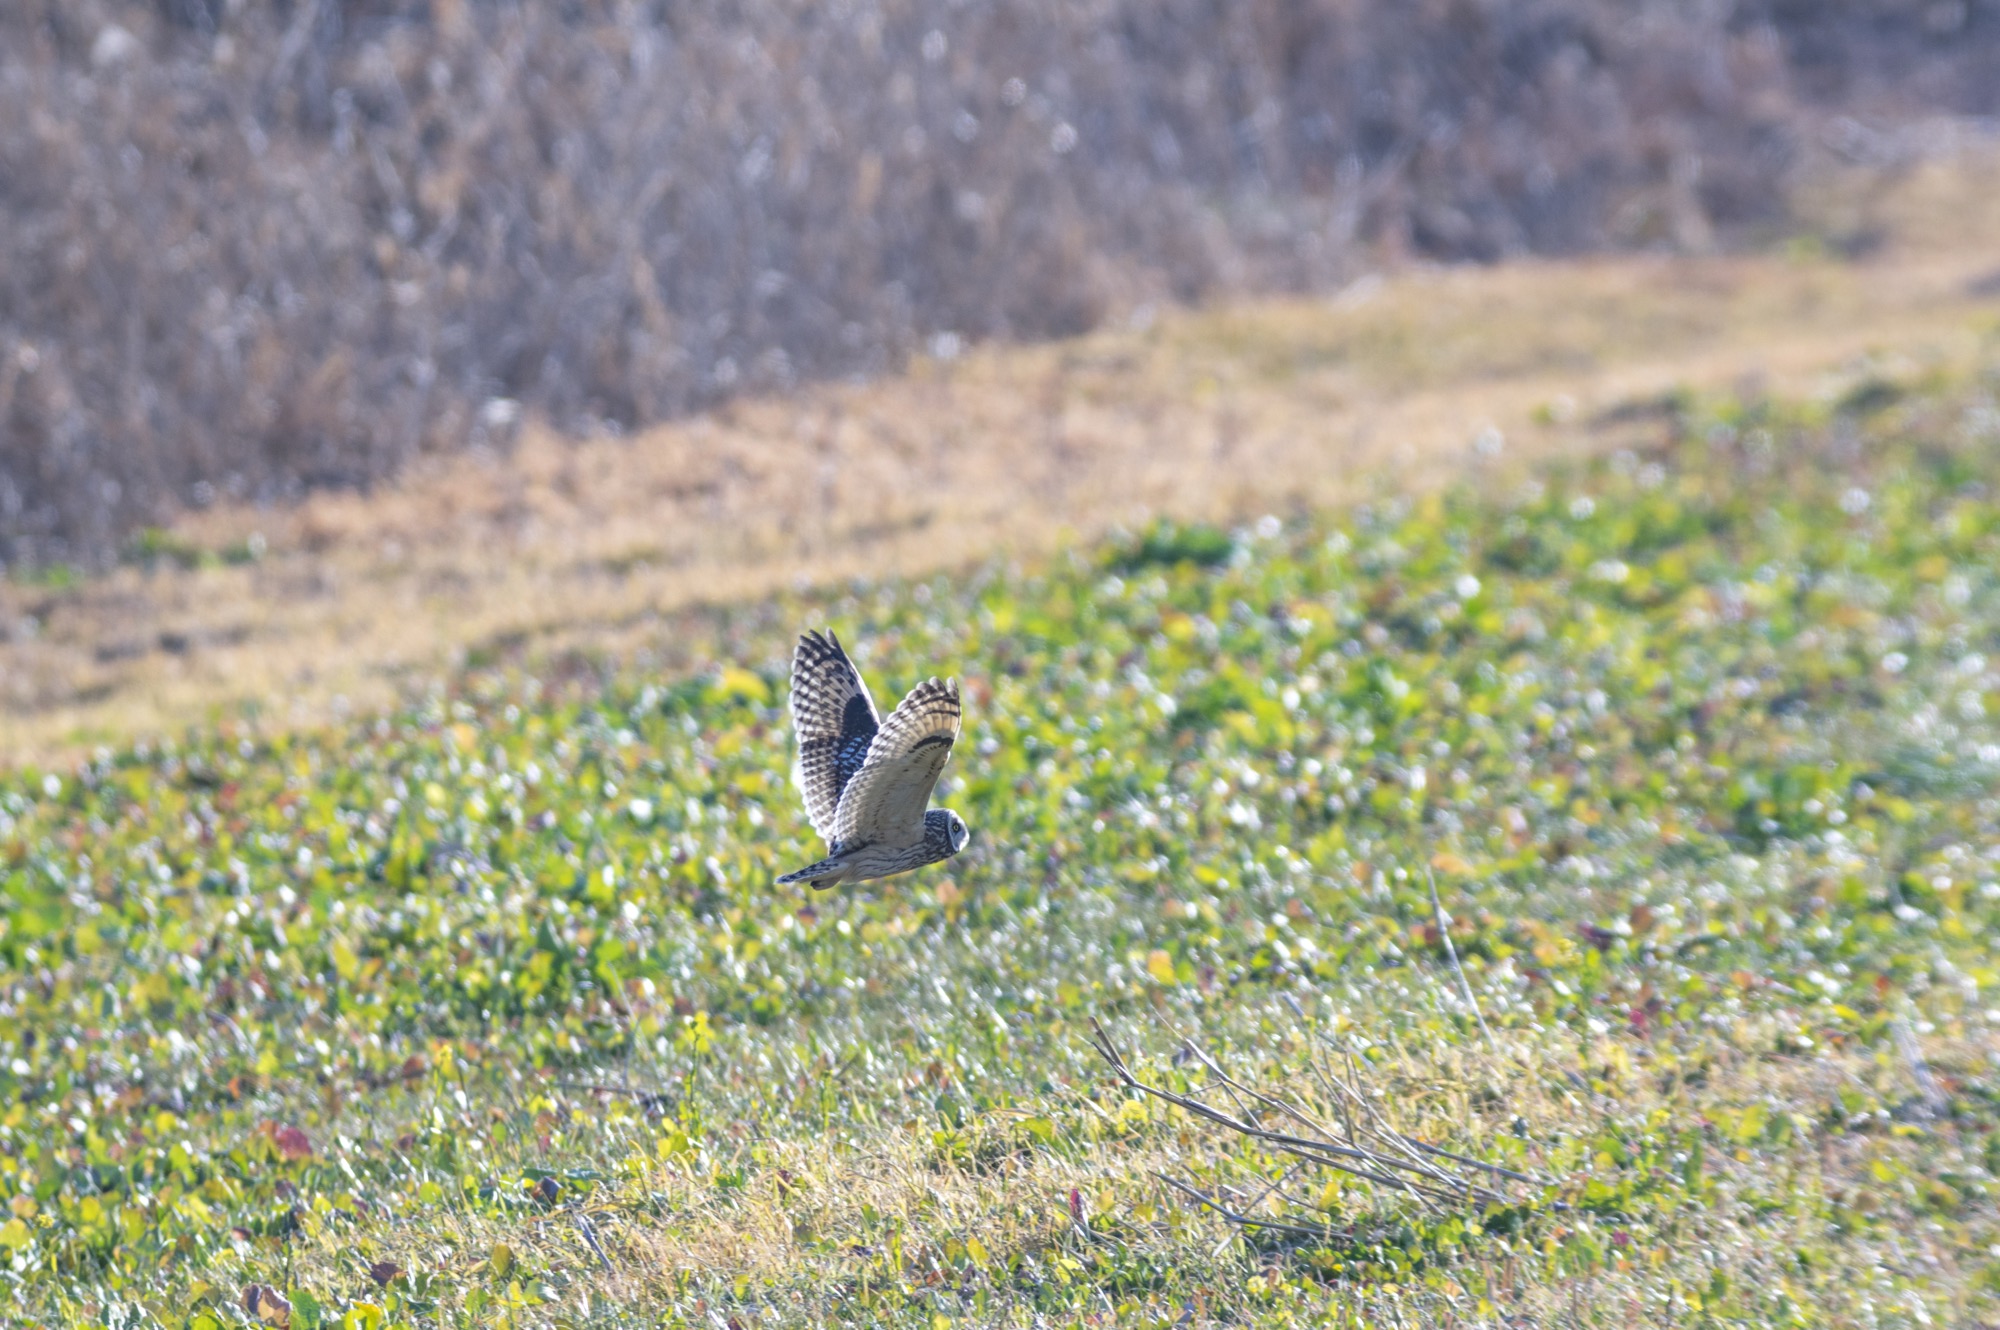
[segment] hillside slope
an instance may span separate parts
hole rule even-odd
[[[510,457],[451,461],[370,495],[320,495],[293,509],[223,508],[156,535],[144,560],[80,585],[0,583],[0,744],[19,761],[252,709],[279,726],[383,706],[468,658],[687,660],[705,653],[703,630],[675,612],[797,585],[956,567],[1003,549],[1026,556],[1155,514],[1231,521],[1354,497],[1659,436],[1661,393],[1722,388],[1834,395],[1872,376],[1968,362],[2000,318],[2000,178],[1978,155],[1935,159],[1898,180],[1835,182],[1802,208],[1835,237],[1873,239],[1865,258],[1846,261],[1810,238],[1781,254],[1724,258],[1634,258],[1404,271],[1360,282],[1340,298],[1161,312],[1148,326],[1044,346],[986,348],[891,379],[754,402],[626,439],[573,443],[532,428]],[[1506,442],[1496,459],[1474,448],[1490,429]]]

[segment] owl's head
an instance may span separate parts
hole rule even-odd
[[[969,829],[964,821],[954,812],[946,810],[950,850],[953,855],[959,853],[969,841]]]

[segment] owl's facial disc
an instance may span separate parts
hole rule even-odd
[[[961,851],[969,840],[969,830],[961,818],[952,812],[949,823],[951,852],[955,854]]]

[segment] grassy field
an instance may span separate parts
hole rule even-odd
[[[1863,382],[1833,404],[1678,398],[1655,404],[1659,445],[1539,473],[1508,493],[1456,490],[1238,528],[1151,526],[1025,569],[1003,564],[714,611],[722,662],[696,674],[562,680],[473,667],[413,710],[277,739],[225,726],[6,779],[0,798],[0,1153],[2,1321],[61,1325],[1315,1326],[1981,1325],[2000,1309],[2000,424],[1989,377]],[[974,827],[972,848],[943,870],[812,898],[770,884],[815,851],[789,787],[782,676],[792,633],[821,622],[840,630],[884,699],[934,671],[965,681],[969,723],[940,798]],[[1412,1195],[1314,1165],[1122,1086],[1087,1040],[1096,1020],[1150,1083],[1213,1094],[1222,1071],[1333,1124],[1355,1116],[1533,1179],[1486,1203]]]

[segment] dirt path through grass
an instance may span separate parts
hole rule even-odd
[[[1808,243],[1779,254],[1729,258],[1629,258],[1406,272],[1360,282],[1338,298],[1168,313],[1137,326],[1054,345],[985,348],[872,385],[823,387],[614,440],[572,443],[531,430],[510,459],[455,458],[424,469],[391,494],[318,496],[294,510],[201,513],[158,539],[155,558],[76,585],[0,585],[0,736],[15,763],[188,725],[255,704],[270,724],[304,723],[382,704],[469,657],[539,660],[567,651],[673,660],[701,652],[670,616],[677,609],[851,577],[950,568],[1001,550],[1030,555],[1154,513],[1222,520],[1451,480],[1497,455],[1503,464],[1613,446],[1654,429],[1646,407],[1666,391],[1744,388],[1830,394],[1966,362],[2000,327],[2000,191],[1991,172],[1932,165],[1860,200],[1830,201],[1885,238],[1862,259],[1844,260]]]

